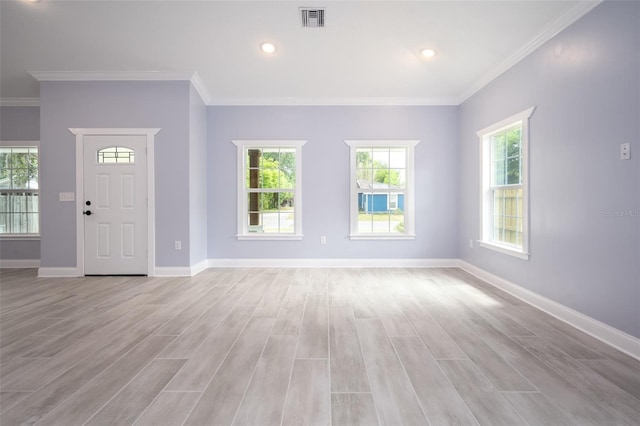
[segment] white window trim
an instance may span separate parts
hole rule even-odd
[[[529,120],[537,107],[534,106],[476,132],[479,139],[480,185],[479,189],[480,199],[480,222],[479,226],[480,236],[478,243],[482,247],[525,260],[529,260],[529,166],[528,162],[529,140]],[[493,219],[491,192],[491,167],[490,163],[491,155],[488,137],[492,134],[511,127],[518,122],[522,124],[521,139],[521,146],[522,154],[521,165],[523,197],[523,215],[522,248],[494,241],[492,229]]]
[[[302,229],[302,147],[308,141],[304,140],[233,140],[232,142],[237,148],[237,232],[236,236],[237,240],[271,240],[275,241],[282,240],[302,240],[303,236]],[[295,148],[296,152],[296,185],[294,191],[295,208],[294,209],[294,233],[290,234],[266,233],[261,234],[248,232],[247,217],[247,203],[245,173],[245,150],[249,148],[263,148],[265,147]]]
[[[38,147],[38,193],[40,197],[41,186],[39,165],[40,167],[40,141],[36,140],[0,140],[0,147]],[[40,240],[42,234],[38,233],[32,234],[4,234],[0,235],[0,240]],[[39,224],[38,228],[40,231],[41,219],[41,211],[38,211]]]
[[[415,211],[414,204],[415,154],[414,156],[415,147],[421,140],[345,140],[345,142],[350,148],[350,231],[349,238],[352,240],[411,240],[415,239]],[[401,234],[383,233],[357,233],[358,211],[357,189],[356,178],[357,174],[356,167],[356,149],[370,147],[374,148],[378,147],[407,148],[405,189],[404,192],[404,226],[405,232]]]

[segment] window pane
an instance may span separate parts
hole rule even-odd
[[[522,189],[499,189],[494,191],[493,205],[494,215],[494,231],[493,240],[504,243],[518,245],[522,245]]]
[[[406,169],[389,169],[388,182],[391,188],[405,188],[406,180]]]
[[[368,168],[372,168],[372,148],[357,148],[356,151],[356,169]]]
[[[38,233],[38,212],[39,206],[37,198],[38,178],[38,147],[1,147],[0,152],[0,187],[6,191],[0,193],[0,233],[12,234]]]
[[[295,231],[294,208],[294,193],[280,192],[272,193],[248,193],[248,228],[249,232],[264,233],[292,233]]]
[[[296,178],[295,174],[296,166],[296,162],[295,149],[286,148],[282,148],[280,152],[279,169],[280,167],[281,172],[285,179],[281,178],[281,182],[282,188],[295,188]]]
[[[371,151],[373,152],[373,168],[389,168],[389,148],[375,148]]]
[[[492,185],[497,186],[518,184],[522,183],[521,174],[522,170],[521,165],[521,125],[516,126],[491,136],[492,167]]]
[[[502,132],[492,136],[492,148],[494,159],[501,159],[505,158],[506,138],[506,133]]]
[[[520,175],[521,177],[520,168],[520,156],[515,158],[509,158],[507,161],[507,184],[520,184],[521,182]]]
[[[363,233],[385,233],[404,232],[404,193],[392,192],[406,189],[407,157],[407,147],[372,147],[370,148],[355,148],[356,158],[355,166],[358,210],[358,218],[356,232]]]
[[[271,148],[267,149],[257,148],[247,149],[246,162],[248,166],[246,182],[247,188],[268,188],[273,189],[284,188],[291,189],[295,188],[295,149],[283,148]]]
[[[358,188],[365,189],[371,189],[374,174],[372,168],[372,148],[360,148],[356,150],[356,184]]]
[[[390,233],[390,215],[387,213],[374,213],[372,218],[373,230],[374,233]]]
[[[390,150],[390,168],[402,169],[406,169],[406,148],[394,148]]]
[[[400,193],[382,193],[358,192],[358,215],[357,232],[366,233],[404,233],[404,214],[403,210],[404,202],[404,194]],[[391,207],[395,204],[395,208]]]
[[[135,163],[135,154],[134,150],[128,148],[122,147],[109,147],[98,151],[97,154],[97,162],[101,164],[106,163],[116,164],[125,163]]]
[[[521,140],[520,136],[521,132],[521,128],[519,126],[518,128],[512,129],[507,132],[507,156],[509,157],[520,156],[520,152]]]
[[[371,188],[371,184],[373,181],[373,170],[369,168],[364,169],[356,169],[356,176],[357,184],[359,188]]]

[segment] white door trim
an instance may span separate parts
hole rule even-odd
[[[155,135],[161,130],[158,128],[68,128],[76,137],[76,247],[77,253],[76,276],[84,276],[84,218],[82,212],[84,208],[83,202],[84,186],[84,136],[89,135],[146,135],[147,165],[147,276],[153,276],[155,269],[155,196],[154,149]]]

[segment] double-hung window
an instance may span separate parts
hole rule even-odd
[[[301,150],[306,141],[243,140],[232,142],[237,146],[238,176],[238,220],[237,239],[302,239],[302,192],[301,171],[302,161]]]
[[[351,176],[350,239],[408,239],[415,238],[414,209],[414,148],[419,141],[415,140],[352,140],[345,141],[350,148]]]
[[[2,145],[0,149],[0,236],[11,236],[34,237],[39,235],[39,203],[38,180],[38,146],[8,146]]]
[[[528,145],[528,121],[535,108],[531,108],[477,132],[481,146],[481,230],[480,245],[521,258],[528,259],[528,163],[527,159]]]

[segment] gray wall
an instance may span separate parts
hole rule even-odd
[[[38,141],[40,138],[40,109],[38,106],[28,107],[23,106],[19,107],[15,106],[2,106],[0,109],[0,140],[16,140]]]
[[[0,108],[0,141],[40,141],[40,107],[9,107],[5,106]],[[40,240],[30,240],[0,239],[0,259],[9,260],[17,259],[22,260],[31,260],[40,258]]]
[[[461,167],[459,252],[462,259],[634,336],[640,336],[640,2],[605,2],[540,48],[461,105],[459,113]],[[475,131],[532,106],[538,106],[530,122],[530,261],[524,261],[482,248],[469,248],[468,241],[479,237],[478,155],[480,146]],[[619,144],[631,142],[632,160],[619,161]]]
[[[190,82],[41,82],[41,157],[42,219],[41,224],[42,236],[41,267],[76,267],[76,226],[75,203],[58,202],[58,192],[75,192],[75,137],[67,128],[137,127],[162,128],[156,136],[155,150],[156,194],[156,266],[189,266],[189,110]],[[175,251],[173,245],[175,240],[182,240],[183,251]]]
[[[189,197],[190,233],[190,265],[195,265],[208,259],[207,252],[207,156],[207,108],[197,91],[191,86],[190,95],[189,128]]]
[[[208,256],[213,259],[240,258],[457,258],[457,226],[459,166],[457,136],[457,107],[208,107],[209,151],[208,155],[209,171],[209,245]],[[349,148],[344,141],[349,139],[421,139],[415,150],[416,180],[416,239],[408,241],[349,241]],[[302,149],[303,207],[303,241],[237,241],[236,147],[231,143],[235,139],[300,139],[309,141]],[[327,236],[327,245],[320,245],[320,235]]]

